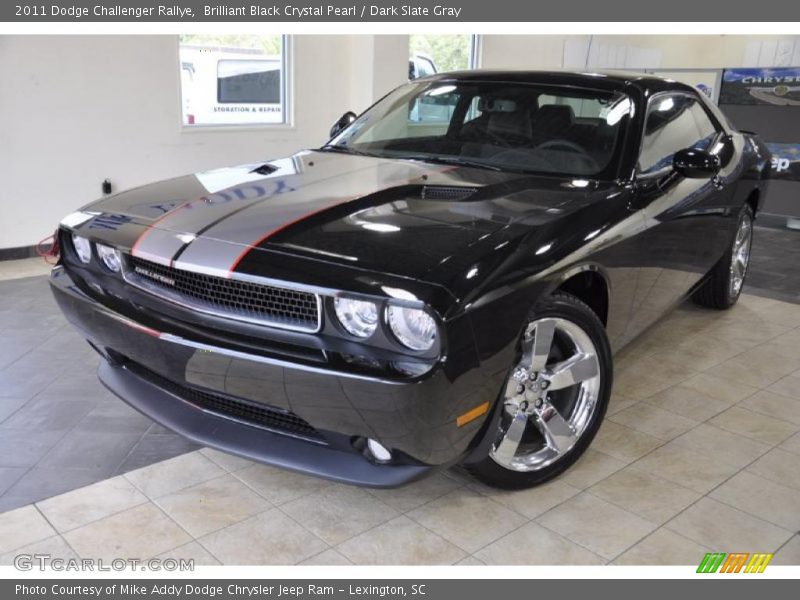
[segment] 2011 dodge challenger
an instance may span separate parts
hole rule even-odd
[[[197,442],[268,464],[358,485],[391,488],[414,480],[459,462],[487,485],[520,489],[544,482],[569,468],[589,446],[603,419],[612,390],[613,354],[688,295],[705,307],[725,309],[737,303],[747,271],[754,220],[766,192],[770,154],[756,136],[735,129],[717,107],[691,87],[650,76],[621,73],[469,72],[437,75],[399,87],[359,116],[347,112],[334,126],[327,145],[285,158],[181,177],[119,193],[89,205],[63,219],[57,232],[61,254],[50,283],[62,311],[103,357],[98,376],[108,388],[142,413]]]

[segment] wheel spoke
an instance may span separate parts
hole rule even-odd
[[[588,380],[599,374],[599,366],[597,358],[594,354],[577,354],[569,359],[553,366],[552,371],[546,376],[550,383],[549,390],[559,390]]]
[[[560,454],[566,451],[574,445],[577,435],[575,431],[556,409],[554,406],[548,403],[538,412],[535,419],[535,423],[545,439],[548,446]]]
[[[503,464],[511,464],[521,441],[528,422],[528,416],[524,410],[519,410],[515,415],[509,427],[499,445],[495,448],[493,453],[496,460]]]
[[[578,324],[564,317],[548,317],[531,321],[524,330],[520,359],[512,368],[504,388],[502,423],[497,432],[489,455],[496,463],[511,471],[530,472],[545,468],[571,452],[590,424],[593,413],[601,397],[601,364],[597,349],[590,334]]]
[[[506,387],[505,396],[505,400],[511,400],[519,395],[519,388],[521,384],[512,375],[508,380]]]
[[[534,337],[531,352],[531,370],[534,372],[541,372],[545,367],[552,346],[556,325],[554,319],[543,319],[537,321],[534,333]]]

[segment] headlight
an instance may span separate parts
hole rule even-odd
[[[370,336],[375,332],[378,322],[378,310],[377,306],[374,302],[357,300],[346,298],[335,298],[334,302],[336,315],[339,321],[346,331],[355,336],[361,338],[366,338]]]
[[[436,326],[433,318],[425,310],[390,305],[388,309],[388,322],[393,333],[402,344],[411,349],[421,351],[430,349],[433,345],[436,335]]]
[[[116,249],[102,244],[96,244],[97,253],[105,266],[112,272],[119,272],[121,268],[121,261],[119,253]]]
[[[92,255],[91,244],[88,239],[82,237],[74,233],[72,235],[72,243],[76,253],[80,260],[82,262],[86,264],[90,263]]]

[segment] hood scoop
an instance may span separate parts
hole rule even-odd
[[[268,163],[266,163],[257,167],[249,172],[256,173],[262,175],[270,175],[276,171],[280,168]]]
[[[473,187],[451,186],[427,185],[422,187],[420,194],[421,199],[425,200],[454,201],[466,200],[477,192],[477,189]]]

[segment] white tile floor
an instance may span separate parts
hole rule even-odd
[[[65,557],[195,558],[197,564],[453,564],[697,564],[705,551],[777,552],[773,564],[800,564],[800,317],[800,306],[745,294],[735,310],[719,313],[684,305],[617,357],[615,388],[607,419],[591,449],[569,472],[545,486],[521,492],[504,492],[486,488],[454,469],[398,490],[371,490],[352,488],[267,467],[209,450],[194,452],[0,515],[0,563],[8,563],[20,552],[46,552]]]
[[[52,265],[46,263],[44,259],[36,257],[26,259],[7,261],[0,261],[0,281],[48,274],[52,268]]]

